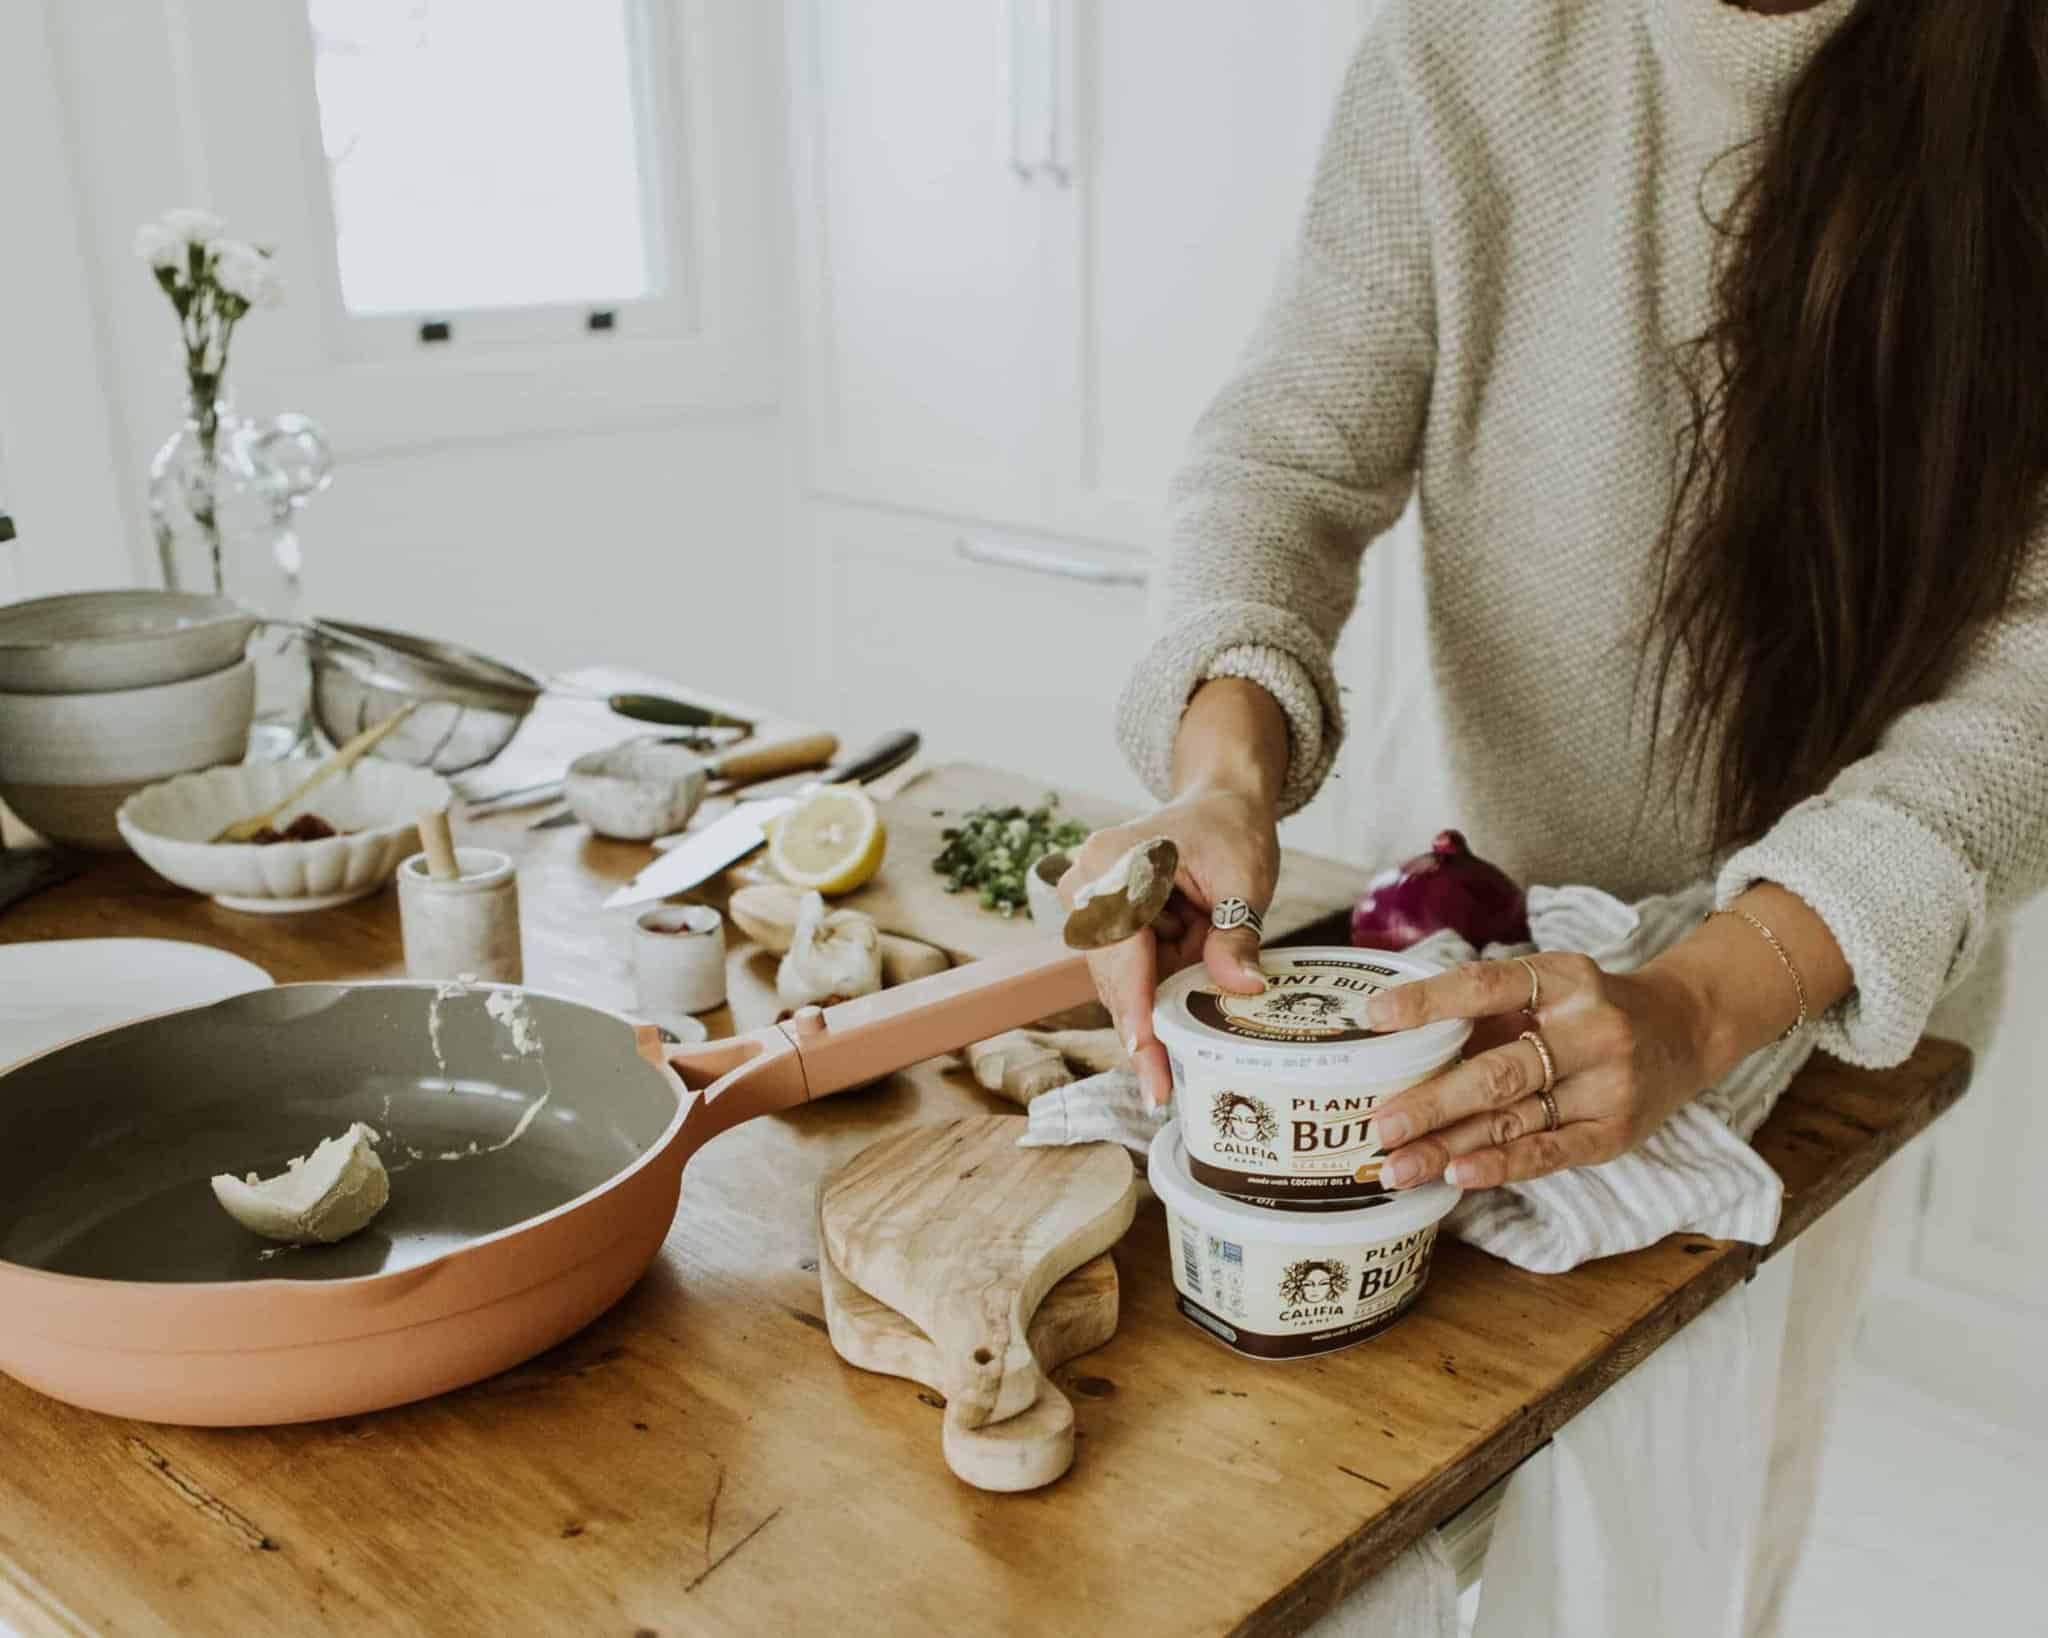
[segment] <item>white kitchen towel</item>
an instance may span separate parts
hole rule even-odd
[[[1305,1629],[1307,1638],[1458,1638],[1458,1590],[1455,1570],[1436,1532],[1432,1531],[1371,1579],[1351,1591],[1336,1606]]]
[[[1445,1225],[1456,1236],[1532,1272],[1562,1272],[1591,1259],[1635,1250],[1681,1230],[1761,1244],[1775,1235],[1782,1198],[1782,1182],[1745,1142],[1813,1049],[1808,1031],[1765,1048],[1680,1110],[1637,1149],[1610,1162],[1466,1195]],[[1653,897],[1631,906],[1591,887],[1531,888],[1527,897],[1532,943],[1487,946],[1485,956],[1499,958],[1539,951],[1571,951],[1591,956],[1606,969],[1625,972],[1640,966],[1693,928],[1711,905],[1711,885],[1701,884],[1682,893]],[[1034,1098],[1021,1144],[1053,1146],[1107,1138],[1143,1153],[1167,1115],[1146,1104],[1132,1072],[1114,1070]],[[1453,933],[1442,933],[1415,947],[1415,952],[1451,964],[1480,954]]]

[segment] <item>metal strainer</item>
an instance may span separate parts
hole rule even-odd
[[[379,756],[449,776],[485,764],[506,747],[533,706],[545,692],[601,701],[623,716],[671,727],[751,731],[751,723],[681,700],[646,694],[601,695],[545,682],[524,671],[461,646],[380,628],[318,619],[304,628],[311,668],[313,714],[324,736],[338,745],[409,703],[415,707],[408,720],[376,747]]]

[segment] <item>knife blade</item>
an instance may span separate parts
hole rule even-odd
[[[798,805],[793,797],[745,802],[698,833],[687,835],[604,901],[605,909],[619,908],[659,899],[693,888],[766,843],[764,824]]]

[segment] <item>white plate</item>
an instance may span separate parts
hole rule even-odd
[[[71,1039],[165,1011],[204,1004],[271,986],[273,979],[258,966],[242,958],[203,945],[156,939],[77,939],[0,945],[0,1065],[9,1065]]]

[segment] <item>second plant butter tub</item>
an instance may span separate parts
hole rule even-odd
[[[1147,1179],[1165,1207],[1174,1282],[1183,1314],[1236,1352],[1251,1358],[1292,1359],[1327,1353],[1365,1341],[1399,1319],[1421,1295],[1440,1222],[1462,1195],[1443,1182],[1385,1195],[1361,1209],[1307,1213],[1258,1207],[1223,1196],[1194,1183],[1177,1123],[1170,1123],[1152,1140]]]
[[[1384,952],[1342,946],[1266,950],[1259,958],[1269,986],[1259,995],[1241,996],[1222,991],[1199,964],[1160,986],[1153,1027],[1170,1056],[1177,1114],[1194,1182],[1249,1203],[1300,1210],[1348,1209],[1386,1195],[1379,1176],[1383,1153],[1365,1134],[1376,1105],[1454,1062],[1472,1032],[1470,1021],[1448,1020],[1397,1033],[1376,1032],[1366,1021],[1366,1004],[1379,990],[1439,973],[1438,964]]]

